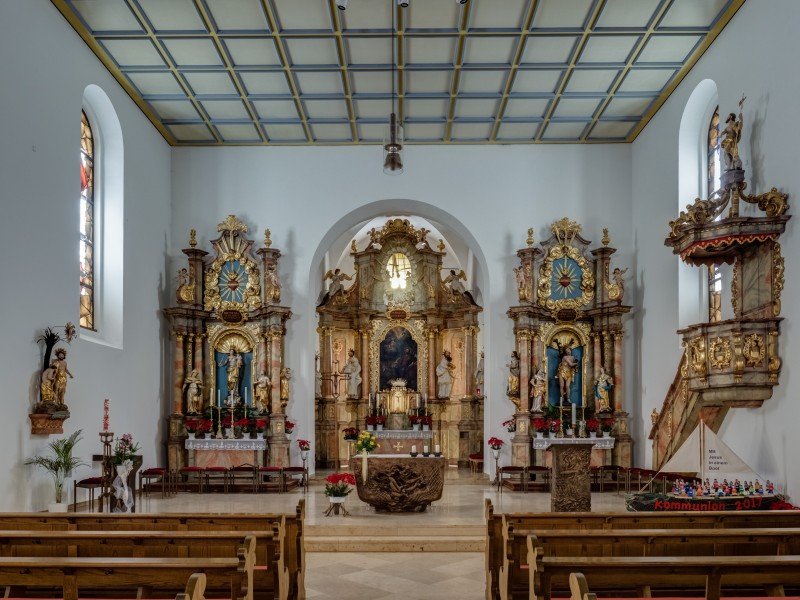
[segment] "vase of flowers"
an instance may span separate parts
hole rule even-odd
[[[548,428],[551,434],[555,434],[559,431],[560,420],[556,418],[551,418],[553,419],[548,419]]]
[[[590,438],[595,438],[598,429],[600,425],[599,421],[595,418],[591,418],[586,421],[586,428],[589,433]]]
[[[420,417],[420,423],[422,426],[422,430],[425,431],[429,431],[432,424],[432,417],[428,415],[424,415]]]
[[[261,438],[266,438],[266,433],[268,426],[268,420],[264,419],[257,419],[255,423],[257,435]]]
[[[488,440],[487,444],[488,444],[492,451],[493,456],[495,460],[499,459],[500,452],[504,444],[504,441],[495,437],[493,437]]]
[[[310,448],[310,442],[307,440],[300,439],[297,441],[300,451],[302,460],[305,462],[307,459]]]
[[[531,425],[535,432],[537,438],[543,438],[545,433],[548,428],[547,420],[543,418],[537,418],[533,419]]]
[[[385,425],[387,420],[386,416],[376,416],[376,421],[375,426],[377,431],[382,431]]]
[[[132,434],[126,433],[116,440],[113,450],[112,459],[117,475],[112,484],[112,488],[114,492],[115,502],[111,512],[129,512],[134,504],[133,492],[130,487],[128,480],[133,469],[133,463],[140,448],[139,444],[133,441]]]
[[[377,423],[377,419],[378,419],[377,415],[367,415],[365,419],[365,424],[367,428],[367,431],[374,431]]]
[[[285,430],[286,434],[291,435],[295,427],[295,423],[287,419],[285,422]]]
[[[353,427],[348,427],[342,429],[344,440],[347,441],[354,441],[358,439],[358,430]]]
[[[502,423],[502,426],[506,428],[508,432],[515,432],[516,430],[516,421],[512,418]]]
[[[198,430],[200,426],[201,420],[186,420],[184,424],[186,430],[188,435],[188,439],[195,439]]]
[[[420,424],[419,419],[421,418],[417,415],[410,415],[409,418],[412,428],[412,430],[417,431],[421,430],[420,429]]]
[[[357,485],[353,475],[349,473],[338,473],[329,475],[325,480],[325,494],[329,499],[330,506],[325,513],[326,517],[332,514],[341,514],[346,517],[348,513],[344,508],[344,502],[352,490],[352,486]]]
[[[611,437],[611,432],[613,428],[614,424],[614,418],[604,418],[600,420],[600,428],[602,432],[603,437],[606,438]]]

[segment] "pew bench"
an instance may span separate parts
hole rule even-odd
[[[141,598],[175,591],[196,572],[203,572],[206,577],[207,589],[233,600],[253,600],[253,578],[256,542],[254,537],[248,535],[237,551],[238,556],[226,558],[149,558],[127,557],[0,557],[0,581],[6,586],[5,597],[23,596],[29,589],[44,588],[60,588],[63,600],[77,600],[81,593],[93,593],[124,589],[136,589],[136,597]]]
[[[667,589],[672,595],[704,590],[706,600],[720,600],[723,588],[760,588],[769,596],[784,596],[784,585],[800,585],[800,555],[768,556],[704,556],[588,557],[546,557],[544,550],[533,546],[533,539],[528,537],[529,600],[551,600],[553,588],[566,589],[571,572],[581,572],[593,590],[600,590],[620,596],[635,594],[640,597],[651,597],[652,589]]]

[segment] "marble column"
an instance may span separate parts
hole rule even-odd
[[[624,333],[620,331],[613,334],[614,340],[614,357],[613,370],[614,384],[613,388],[614,406],[615,412],[624,412],[624,390],[623,367],[623,341]]]
[[[593,379],[599,376],[600,368],[602,365],[601,340],[601,332],[596,332],[592,334],[594,351]]]
[[[322,376],[322,394],[324,398],[333,398],[332,373],[332,357],[333,353],[332,348],[332,328],[328,327],[319,327],[317,331],[320,337],[321,357],[320,369]]]
[[[428,357],[427,390],[428,400],[436,400],[437,396],[437,389],[435,372],[437,361],[437,346],[438,328],[434,327],[429,327],[427,332],[428,338]]]
[[[272,390],[271,401],[271,408],[272,414],[283,415],[284,411],[281,405],[280,393],[281,371],[283,366],[282,362],[282,341],[283,333],[280,327],[272,327],[269,334],[270,356],[270,377]]]
[[[362,371],[361,375],[362,379],[361,388],[361,400],[369,400],[370,384],[370,357],[369,348],[370,330],[367,328],[363,328],[358,331],[361,337],[361,365]]]
[[[474,380],[475,370],[475,338],[478,328],[474,326],[469,326],[464,328],[465,336],[465,346],[464,351],[465,359],[464,363],[465,375],[465,397],[473,397],[475,393],[475,384]]]
[[[539,369],[543,367],[543,358],[544,352],[543,347],[543,343],[539,334],[538,331],[533,331],[533,373],[537,372]]]
[[[256,378],[260,376],[261,372],[268,372],[268,355],[266,333],[262,330],[260,330],[258,338],[258,364]]]
[[[184,333],[176,333],[174,372],[175,380],[174,384],[173,411],[173,415],[183,415],[182,404],[182,389],[185,375],[184,370]]]
[[[531,332],[528,330],[520,330],[517,335],[517,347],[519,355],[520,368],[519,381],[519,398],[520,402],[519,413],[528,413],[530,406],[529,395],[530,389],[529,385],[530,379],[531,349]]]

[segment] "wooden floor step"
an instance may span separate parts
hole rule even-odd
[[[455,535],[430,537],[426,535],[388,536],[365,535],[337,536],[326,535],[314,536],[307,535],[305,539],[305,548],[307,552],[418,552],[422,551],[433,552],[483,552],[485,547],[485,536],[467,535]]]

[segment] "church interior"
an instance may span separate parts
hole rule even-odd
[[[0,3],[1,177],[5,187],[0,240],[12,256],[22,247],[34,269],[13,276],[28,296],[10,293],[11,265],[5,262],[4,341],[18,349],[0,362],[16,433],[0,440],[9,468],[0,470],[0,513],[43,514],[54,500],[79,513],[210,513],[282,515],[280,543],[298,534],[298,556],[284,552],[290,575],[275,575],[281,597],[399,597],[398,585],[411,585],[403,598],[528,598],[527,561],[542,560],[526,549],[523,518],[513,562],[491,547],[493,522],[504,540],[499,514],[626,513],[639,483],[660,471],[698,473],[691,496],[715,495],[726,465],[743,479],[748,505],[800,504],[799,438],[790,433],[800,414],[790,380],[800,363],[791,346],[800,285],[794,269],[793,200],[799,191],[795,118],[798,2],[790,0],[11,0]],[[40,460],[60,440],[71,441],[73,463],[57,478]],[[585,564],[588,589],[570,580],[573,599],[606,583]],[[342,473],[356,492],[338,503],[330,477]],[[569,593],[566,575],[553,575],[553,593]],[[682,485],[665,477],[661,502]],[[703,475],[685,461],[691,451],[701,456]],[[789,516],[767,521],[775,527],[798,527]]]

